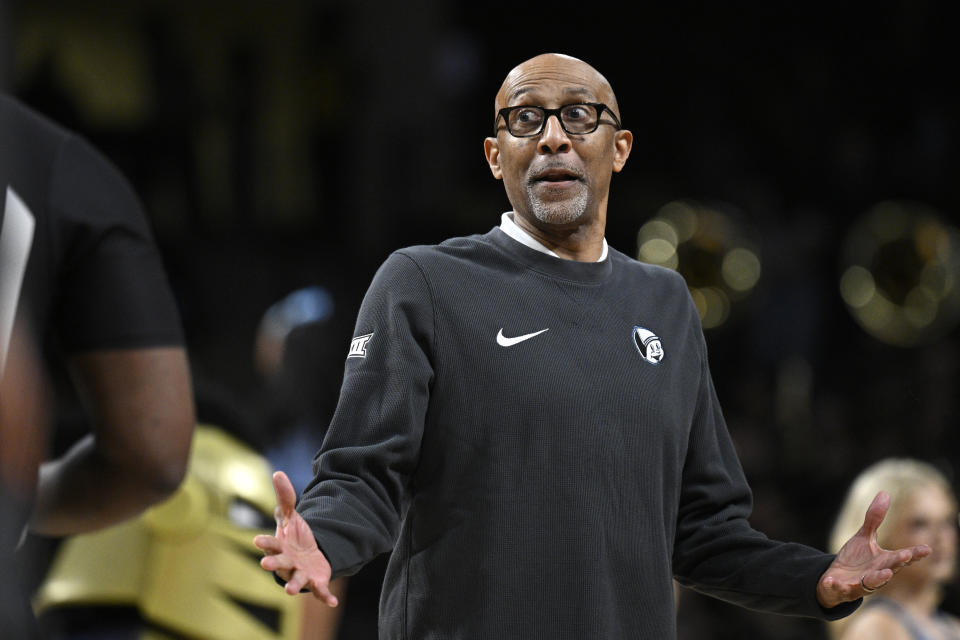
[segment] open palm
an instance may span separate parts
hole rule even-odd
[[[275,512],[277,526],[275,536],[259,535],[254,538],[254,544],[266,553],[260,564],[266,570],[275,572],[286,584],[285,589],[287,593],[293,595],[305,588],[312,592],[314,596],[332,606],[337,606],[338,601],[329,588],[332,572],[329,562],[320,550],[308,523],[295,511],[296,494],[288,477],[281,470],[273,474],[273,483],[278,502]]]
[[[858,532],[843,545],[833,562],[821,577],[817,587],[817,599],[822,606],[830,608],[845,602],[855,600],[880,588],[901,568],[932,553],[930,547],[923,545],[896,550],[885,550],[877,543],[877,530],[885,516],[890,504],[890,496],[884,492],[879,492],[867,510],[864,522]]]

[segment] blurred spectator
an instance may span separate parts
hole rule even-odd
[[[960,640],[960,620],[938,608],[942,602],[944,587],[955,578],[958,534],[958,503],[948,481],[933,465],[911,459],[886,459],[871,466],[859,475],[850,489],[831,534],[830,543],[832,551],[837,552],[847,538],[860,528],[863,510],[878,491],[885,490],[892,496],[887,518],[877,531],[877,543],[886,549],[926,543],[934,551],[925,561],[901,569],[878,594],[868,598],[862,608],[847,619],[830,623],[831,637],[843,640],[874,640],[881,637],[896,640]]]
[[[333,319],[335,307],[333,296],[322,286],[311,286],[296,290],[270,306],[264,314],[257,329],[253,354],[255,369],[264,381],[267,394],[262,438],[264,453],[275,469],[287,470],[296,490],[301,491],[312,478],[312,458],[319,448],[335,404],[342,362],[340,357],[344,342],[335,332]]]
[[[148,223],[138,199],[123,176],[88,143],[9,96],[0,94],[0,192],[3,196],[3,248],[21,274],[11,286],[4,285],[1,305],[12,326],[32,331],[51,365],[66,366],[72,377],[73,387],[85,407],[92,433],[86,433],[61,456],[41,465],[32,502],[31,530],[42,535],[58,536],[88,531],[123,521],[170,495],[179,486],[186,469],[194,418],[188,365],[179,318]],[[35,477],[37,460],[27,459],[27,452],[12,448],[9,452],[30,467],[23,472]],[[34,231],[6,236],[12,220]],[[23,528],[25,513],[4,525]]]

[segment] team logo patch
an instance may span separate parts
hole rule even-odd
[[[365,358],[367,354],[366,351],[366,347],[371,338],[373,337],[374,333],[370,333],[365,335],[354,337],[351,342],[347,358]]]
[[[664,352],[660,338],[652,332],[645,328],[639,326],[635,326],[632,333],[633,341],[641,356],[648,362],[655,365],[659,364],[664,359]]]

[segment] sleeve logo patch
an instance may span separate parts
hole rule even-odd
[[[350,358],[365,358],[367,354],[366,349],[367,344],[375,333],[370,333],[365,335],[355,337],[352,339],[347,357]]]
[[[641,356],[648,362],[655,365],[659,364],[664,359],[664,351],[659,337],[647,329],[636,325],[633,329],[633,341]]]

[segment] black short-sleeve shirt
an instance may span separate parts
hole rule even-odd
[[[129,184],[115,166],[83,139],[36,113],[9,96],[0,94],[0,203],[0,221],[5,213],[8,189],[14,192],[34,216],[36,224],[18,304],[21,311],[27,311],[36,335],[54,338],[60,349],[67,353],[104,349],[181,345],[183,338],[178,312],[143,207]]]
[[[9,278],[0,289],[0,305],[14,305],[19,321],[29,321],[32,333],[54,350],[69,354],[91,350],[183,345],[183,336],[178,313],[143,207],[125,177],[100,153],[80,137],[59,126],[9,96],[0,94],[0,233],[15,196],[32,215],[35,225],[26,251],[26,267],[22,280]],[[0,589],[0,622],[15,637],[31,637],[28,602],[12,575],[14,563],[12,555],[28,506],[7,496],[0,485],[0,574],[7,578],[7,589]],[[0,268],[19,273],[19,268],[10,268],[9,256],[0,256]],[[9,335],[0,335],[0,348],[4,348]],[[17,286],[6,286],[15,279]]]

